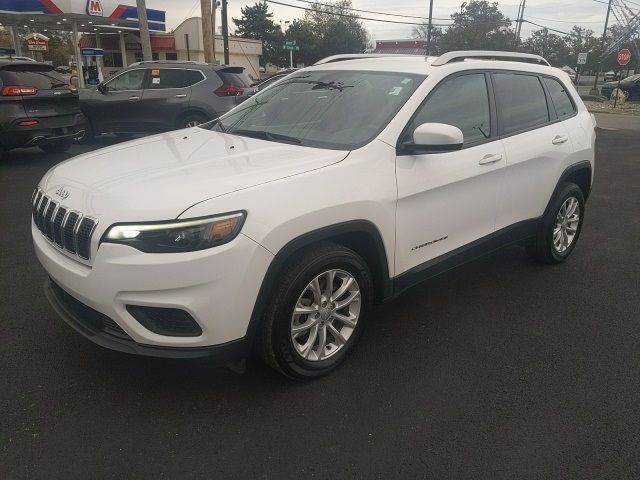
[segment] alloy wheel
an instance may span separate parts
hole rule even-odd
[[[558,212],[553,232],[553,244],[556,251],[561,254],[566,252],[572,244],[576,236],[580,220],[580,205],[578,201],[575,197],[569,197],[564,202]]]
[[[333,269],[324,272],[314,278],[305,288],[296,302],[290,325],[291,339],[297,353],[305,360],[315,362],[327,359],[341,350],[347,343],[354,332],[359,318],[361,307],[361,295],[360,288],[355,278],[345,270]]]

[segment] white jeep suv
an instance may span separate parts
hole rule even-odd
[[[326,374],[340,364],[356,344],[373,303],[390,299],[416,283],[505,245],[519,243],[541,262],[558,263],[568,258],[578,239],[593,178],[595,124],[566,75],[537,56],[503,52],[451,52],[436,58],[397,56],[337,56],[296,72],[209,124],[124,143],[85,154],[53,167],[34,191],[32,233],[38,258],[48,274],[45,293],[58,314],[77,331],[99,345],[128,353],[179,358],[212,357],[215,362],[230,363],[256,350],[267,363],[290,377],[305,378]]]

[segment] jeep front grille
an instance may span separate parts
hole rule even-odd
[[[89,260],[91,251],[91,240],[97,223],[95,219],[84,215],[80,212],[71,210],[45,195],[41,190],[37,189],[33,196],[32,205],[32,212],[34,224],[51,243],[85,260]]]

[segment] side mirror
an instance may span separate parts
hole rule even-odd
[[[103,83],[100,83],[97,87],[97,89],[100,93],[105,94],[109,90],[108,86]]]
[[[417,126],[413,133],[413,142],[407,142],[401,146],[404,151],[417,154],[456,151],[461,149],[463,145],[463,132],[458,128],[451,125],[439,123],[425,123]]]

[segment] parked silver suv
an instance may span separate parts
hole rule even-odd
[[[82,90],[80,94],[80,106],[88,120],[86,134],[80,141],[89,141],[93,136],[105,133],[114,133],[122,135],[138,133],[160,132],[197,125],[213,119],[225,113],[243,101],[251,83],[243,67],[208,64],[197,62],[155,61],[134,63],[122,72],[98,85],[97,89]]]

